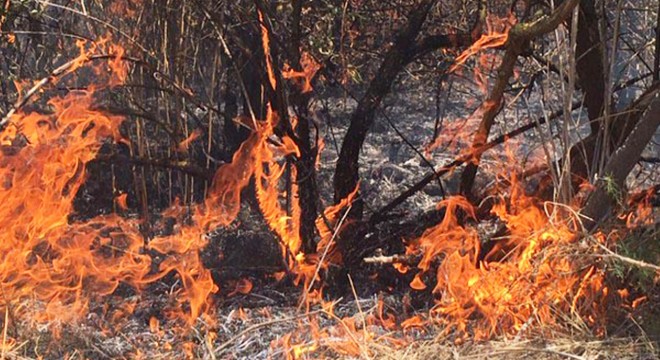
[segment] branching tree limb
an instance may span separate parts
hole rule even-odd
[[[605,80],[603,58],[603,47],[598,26],[598,18],[593,0],[581,0],[576,42],[576,71],[578,75],[578,83],[584,94],[584,101],[590,121],[591,131],[594,134],[598,132],[600,125],[597,120],[602,114],[605,101]]]
[[[503,135],[499,136],[481,147],[477,149],[473,149],[470,153],[465,154],[458,157],[435,172],[428,174],[414,185],[402,193],[372,215],[369,221],[370,224],[374,225],[383,221],[388,213],[401,204],[407,199],[422,189],[432,181],[437,178],[446,174],[465,163],[476,156],[480,155],[489,150],[513,138],[549,121],[551,121],[563,115],[563,110],[559,110],[547,118],[542,118],[536,121],[531,122],[512,131]],[[577,102],[573,104],[573,108],[579,107],[582,102]]]
[[[578,4],[579,0],[570,0],[562,3],[550,16],[541,18],[531,23],[522,23],[515,26],[509,32],[504,56],[498,71],[497,78],[488,98],[484,104],[484,113],[481,122],[473,140],[472,148],[477,149],[481,148],[486,142],[495,119],[501,108],[504,92],[513,73],[514,67],[518,57],[527,47],[530,41],[555,29],[570,15],[574,7]],[[466,167],[462,175],[460,189],[461,193],[470,196],[481,157],[481,154],[477,152],[473,160]]]
[[[439,48],[454,48],[467,46],[472,40],[471,36],[466,34],[452,35],[430,35],[416,40],[424,22],[436,1],[432,0],[422,0],[412,11],[408,17],[408,21],[396,36],[394,43],[384,56],[385,59],[376,73],[365,94],[358,103],[357,109],[353,112],[348,130],[342,144],[334,176],[334,201],[338,202],[354,190],[358,182],[358,162],[360,150],[368,132],[374,122],[376,111],[382,101],[389,92],[393,83],[398,75],[409,63],[430,52]],[[362,207],[359,200],[354,203],[352,217],[362,217]]]

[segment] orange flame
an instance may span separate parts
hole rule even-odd
[[[97,69],[98,78],[106,83],[89,85],[88,91],[74,91],[62,98],[52,99],[49,103],[54,109],[54,115],[16,113],[0,137],[4,145],[0,160],[0,193],[7,204],[0,211],[0,223],[6,231],[0,235],[0,250],[3,260],[0,264],[0,281],[7,297],[18,302],[30,299],[41,301],[43,306],[35,307],[32,316],[37,321],[58,320],[62,322],[75,321],[87,312],[89,302],[114,292],[121,282],[140,290],[146,284],[160,279],[171,271],[178,271],[185,290],[182,300],[189,303],[192,320],[208,308],[210,293],[217,291],[209,272],[203,268],[197,253],[205,244],[202,227],[185,227],[173,236],[157,238],[150,243],[151,248],[169,255],[155,273],[151,268],[151,258],[143,250],[144,241],[140,234],[138,221],[112,215],[102,216],[85,223],[71,223],[68,218],[73,211],[73,199],[84,180],[85,164],[96,156],[104,139],[110,137],[117,141],[123,141],[119,132],[120,117],[107,115],[92,109],[94,91],[118,84],[124,80],[128,72],[120,60],[123,52],[117,47],[108,46],[118,54],[109,61],[108,73]],[[80,54],[73,67],[85,66],[94,49],[107,46],[103,42],[86,49],[80,44]],[[120,207],[125,207],[126,193],[118,197],[117,202]],[[201,210],[197,210],[197,224],[206,217]],[[30,307],[22,307],[27,312]]]
[[[300,156],[297,147],[290,138],[284,137],[282,145],[270,146],[264,141],[256,154],[255,181],[257,198],[263,215],[270,227],[282,240],[282,250],[283,256],[290,254],[297,254],[302,244],[299,233],[299,225],[298,220],[300,212],[299,204],[295,201],[290,204],[292,208],[290,216],[280,203],[280,191],[278,185],[280,180],[284,174],[286,167],[279,164],[275,161],[276,157],[292,155]],[[272,134],[273,129],[277,121],[277,117],[268,106],[266,126],[268,134]],[[292,189],[291,198],[297,198],[297,189],[295,185],[296,173],[295,168],[291,167]]]
[[[54,109],[54,115],[16,113],[10,120],[13,125],[4,130],[1,138],[17,146],[11,151],[3,151],[0,157],[0,195],[5,203],[0,212],[0,223],[5,230],[0,235],[0,253],[3,259],[0,265],[0,280],[8,300],[17,301],[33,298],[44,302],[44,308],[36,311],[35,318],[40,320],[57,319],[64,321],[75,320],[86,312],[89,299],[112,293],[122,281],[140,288],[139,280],[148,275],[150,259],[139,251],[143,243],[136,224],[112,215],[98,218],[89,223],[69,223],[68,217],[73,211],[73,200],[84,179],[85,164],[96,156],[103,138],[111,137],[118,141],[121,137],[117,128],[122,119],[91,110],[92,91],[75,91],[62,98],[53,99],[49,103]],[[122,228],[130,231],[120,233],[109,229]],[[20,136],[26,140],[17,145],[16,139]]]
[[[489,15],[486,20],[487,29],[487,33],[483,35],[468,48],[464,51],[455,59],[454,64],[450,67],[449,72],[453,72],[465,63],[469,58],[483,50],[491,48],[495,48],[504,45],[508,39],[508,33],[512,26],[515,24],[516,20],[513,14],[509,14],[509,19],[500,19],[494,16]]]
[[[585,314],[594,326],[598,324],[596,319],[601,318],[602,307],[594,300],[596,296],[605,297],[607,290],[603,286],[603,272],[592,266],[585,270],[571,260],[566,250],[576,238],[570,227],[570,219],[563,221],[558,219],[551,222],[534,200],[526,196],[514,173],[511,178],[510,198],[495,205],[492,212],[506,224],[511,235],[506,239],[498,241],[482,262],[478,260],[482,243],[477,232],[458,223],[457,212],[461,211],[470,217],[474,217],[474,209],[463,197],[454,197],[441,201],[438,206],[445,209],[443,220],[436,226],[428,230],[408,247],[408,253],[422,253],[423,257],[418,266],[422,273],[429,271],[435,262],[440,263],[437,267],[436,284],[433,290],[438,299],[432,313],[439,316],[437,320],[447,325],[447,331],[453,328],[464,334],[468,331],[468,321],[473,321],[469,327],[476,338],[486,338],[496,334],[516,334],[530,321],[537,321],[545,325],[557,324],[557,309],[563,309],[565,313]],[[425,288],[419,273],[410,286],[415,289]]]
[[[68,74],[85,65],[98,48],[110,48],[115,55],[99,73],[107,73],[103,84],[94,84],[89,91],[75,91],[49,102],[54,109],[54,115],[16,113],[0,136],[0,194],[6,206],[0,207],[0,281],[5,297],[13,303],[34,299],[38,306],[17,306],[23,312],[31,312],[36,321],[75,321],[88,311],[91,301],[113,293],[122,282],[139,290],[175,271],[184,287],[174,294],[179,305],[186,304],[190,313],[172,312],[191,323],[212,309],[212,294],[218,291],[209,271],[203,266],[198,253],[206,244],[206,232],[232,223],[240,210],[240,193],[253,178],[261,212],[271,230],[279,236],[281,253],[292,271],[308,290],[312,281],[318,280],[317,269],[342,262],[341,254],[334,248],[333,238],[345,212],[357,197],[359,186],[338,204],[328,207],[315,222],[320,235],[316,254],[302,254],[295,168],[286,166],[284,158],[301,156],[294,140],[286,136],[276,139],[274,130],[280,120],[268,103],[266,118],[251,123],[251,134],[234,155],[231,163],[219,167],[203,204],[187,208],[175,203],[163,214],[188,220],[179,224],[172,235],[154,237],[145,246],[137,220],[107,214],[82,223],[70,221],[74,197],[84,181],[86,164],[95,158],[106,138],[124,142],[118,129],[123,119],[93,110],[93,91],[122,83],[128,75],[121,48],[104,43],[80,44],[80,54]],[[549,218],[539,203],[526,195],[513,170],[508,197],[501,196],[491,213],[507,226],[508,238],[494,240],[493,248],[484,255],[478,231],[459,220],[476,217],[474,208],[464,197],[454,196],[440,202],[437,207],[445,211],[441,222],[410,243],[405,252],[422,256],[410,286],[419,291],[429,287],[424,281],[435,269],[435,320],[464,335],[471,331],[477,339],[499,334],[517,334],[531,322],[553,325],[561,312],[581,315],[591,325],[598,325],[604,309],[596,297],[608,295],[602,270],[595,266],[580,267],[567,253],[577,238],[571,218]],[[369,319],[339,318],[333,311],[333,304],[321,302],[321,289],[312,289],[308,298],[321,303],[326,315],[337,321],[337,326],[321,329],[317,321],[309,320],[315,343],[295,344],[291,333],[282,339],[292,358],[299,358],[323,345],[345,355],[360,356],[368,353],[362,344],[375,338],[365,324],[378,322],[388,329],[396,328],[395,317],[384,313],[382,300],[378,304],[378,315]],[[487,34],[457,59],[456,68],[480,50],[504,44],[508,33],[495,33],[490,27]],[[259,12],[268,77],[273,89],[277,84],[269,48],[269,33]],[[311,63],[302,73],[285,72],[284,78],[304,78],[303,92],[312,90],[309,81],[316,71]],[[250,293],[254,284],[243,278],[229,295]],[[132,312],[137,304],[128,301],[122,309],[108,314],[116,320]],[[423,327],[426,321],[419,315],[401,322],[401,328]],[[165,255],[156,270],[145,248]],[[282,177],[291,179],[289,205],[282,194]],[[176,147],[183,152],[200,134],[197,130]],[[627,223],[632,227],[648,213],[646,204]],[[158,319],[152,316],[149,323],[152,333],[162,333]],[[127,210],[127,193],[114,199],[120,208]],[[633,309],[646,300],[643,296],[632,301]],[[409,271],[405,264],[395,264],[400,272]],[[192,342],[183,345],[192,357]],[[628,299],[628,292],[618,291],[618,296]],[[241,308],[238,316],[248,318]]]
[[[234,290],[228,294],[226,295],[229,296],[233,296],[240,293],[241,294],[246,295],[244,294],[249,294],[252,290],[253,286],[252,282],[248,279],[240,279],[236,284],[236,286]]]
[[[128,210],[128,206],[127,201],[128,194],[124,193],[116,197],[115,200],[116,203],[119,208],[123,210]]]
[[[285,79],[290,79],[297,80],[296,84],[300,89],[303,94],[311,92],[313,89],[311,82],[318,71],[321,67],[315,59],[306,52],[303,52],[300,61],[303,71],[296,71],[286,64],[285,65],[281,76]]]
[[[277,89],[277,82],[273,67],[271,55],[270,50],[270,38],[267,27],[264,22],[264,18],[262,12],[258,10],[258,15],[262,37],[262,44],[265,57],[266,61],[266,65],[268,76],[269,81],[272,89]]]
[[[201,136],[201,130],[197,129],[195,129],[188,137],[180,142],[177,146],[177,150],[181,152],[182,152],[186,151],[189,147],[195,140]]]
[[[337,204],[327,207],[324,211],[323,216],[319,216],[316,221],[316,226],[319,232],[321,239],[317,245],[317,252],[322,253],[325,251],[326,247],[330,246],[327,252],[328,256],[325,258],[331,263],[339,264],[342,261],[340,253],[335,250],[331,243],[335,230],[334,228],[340,220],[340,216],[345,209],[353,202],[358,194],[359,184],[358,184],[355,189]]]

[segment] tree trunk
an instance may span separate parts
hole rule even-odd
[[[606,165],[604,171],[600,174],[596,189],[590,196],[582,213],[590,219],[584,223],[588,229],[593,229],[609,212],[616,199],[606,189],[612,181],[619,188],[623,187],[626,178],[638,160],[642,152],[653,136],[660,125],[660,92],[656,92],[648,108],[644,111],[637,124],[620,148],[616,150]]]
[[[573,189],[578,189],[579,185],[590,178],[591,166],[594,162],[594,156],[597,136],[603,131],[602,126],[603,122],[601,118],[604,109],[605,99],[604,45],[598,29],[599,19],[593,0],[581,0],[576,42],[576,70],[579,84],[584,96],[584,103],[586,107],[591,131],[590,135],[571,148],[570,154]]]
[[[592,134],[598,133],[600,126],[600,121],[597,121],[603,113],[605,90],[605,74],[603,60],[603,45],[598,28],[598,17],[593,0],[582,0],[580,3],[580,8],[576,41],[576,69],[578,76],[578,82],[584,94],[584,103],[587,109]]]
[[[299,233],[302,240],[303,252],[308,255],[316,252],[316,241],[317,234],[315,222],[318,215],[318,195],[315,164],[316,158],[316,148],[312,147],[308,107],[310,98],[308,94],[303,93],[303,89],[297,86],[292,88],[291,102],[298,117],[298,125],[296,129],[296,134],[299,140],[298,146],[301,156],[295,164],[297,172],[297,180],[300,210],[300,228]],[[304,0],[293,0],[291,47],[289,52],[293,58],[291,62],[295,71],[303,71],[301,63],[301,46],[302,40],[301,17]]]
[[[334,200],[336,204],[353,191],[357,185],[359,176],[358,167],[359,154],[366,137],[368,131],[374,123],[375,112],[383,99],[388,94],[395,79],[408,62],[415,43],[416,38],[431,8],[435,4],[435,0],[422,0],[409,15],[407,24],[401,29],[392,46],[385,55],[385,59],[381,65],[363,97],[351,117],[349,128],[342,144],[334,176]],[[362,218],[362,205],[358,198],[353,205],[352,218]]]

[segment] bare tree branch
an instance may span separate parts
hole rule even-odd
[[[488,98],[484,104],[484,115],[472,142],[472,148],[477,149],[481,148],[486,142],[495,119],[501,108],[505,89],[512,75],[518,56],[522,54],[530,41],[557,28],[571,13],[574,7],[578,4],[579,0],[571,0],[563,2],[549,17],[543,17],[531,23],[522,23],[515,26],[509,31],[505,53],[498,71],[497,78]],[[474,158],[466,167],[462,175],[460,189],[462,193],[470,196],[481,157],[481,153],[477,153]]]

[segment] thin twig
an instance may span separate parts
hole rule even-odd
[[[419,261],[420,257],[415,255],[406,255],[397,254],[393,255],[379,255],[368,257],[363,258],[363,262],[369,264],[392,264],[397,263],[407,265],[416,265]]]
[[[384,215],[398,206],[411,196],[422,189],[437,177],[445,175],[471,159],[477,154],[481,154],[525,132],[549,121],[551,121],[561,116],[564,112],[562,109],[548,116],[522,126],[506,134],[500,136],[487,143],[481,147],[473,150],[456,158],[451,162],[445,165],[433,173],[428,174],[421,180],[398,196],[389,203],[374,213],[370,218],[369,223],[374,225],[384,220]],[[577,108],[582,104],[579,102],[573,103],[573,109]]]
[[[351,203],[336,226],[334,230],[333,234],[331,238],[326,245],[326,246],[320,259],[319,260],[311,280],[309,286],[306,288],[298,308],[300,309],[302,305],[306,302],[307,297],[312,288],[323,264],[331,246],[333,243],[349,213],[352,208],[352,203]]]
[[[368,351],[364,349],[365,345],[361,342],[358,339],[355,335],[353,328],[348,326],[345,321],[337,316],[334,312],[330,311],[325,311],[325,314],[329,316],[338,322],[343,327],[350,339],[359,349],[363,357],[370,360],[371,358],[368,353]],[[367,331],[364,328],[363,331]]]
[[[430,169],[436,176],[440,190],[442,198],[445,199],[446,195],[444,187],[441,180],[441,176],[437,172],[434,165],[426,157],[417,147],[408,140],[405,136],[397,127],[388,115],[383,111],[383,116],[390,126],[396,133],[404,142],[409,147],[417,154],[420,158]]]
[[[506,50],[498,70],[496,80],[484,105],[484,112],[479,127],[472,140],[472,149],[481,149],[486,143],[495,120],[502,108],[504,97],[504,92],[512,75],[519,55],[523,53],[529,42],[535,38],[553,30],[570,15],[577,4],[578,0],[569,0],[564,2],[549,16],[541,18],[534,22],[517,24],[508,32],[506,43]],[[474,156],[466,166],[461,176],[460,191],[470,197],[482,154],[475,151]]]
[[[561,356],[567,358],[579,360],[585,360],[584,357],[569,353],[548,348],[523,347],[511,347],[506,349],[506,351],[499,351],[487,354],[490,356],[495,356],[495,358],[499,354],[503,355],[511,351],[517,351],[526,352],[530,351],[539,352],[543,352]]]
[[[132,37],[115,26],[108,22],[95,17],[75,9],[62,5],[46,1],[38,0],[35,2],[37,2],[48,7],[58,8],[84,17],[88,19],[101,24],[111,30],[115,32],[128,39],[131,43],[137,47],[145,54],[153,57],[148,50]]]
[[[649,269],[653,270],[660,273],[660,266],[631,258],[616,253],[606,247],[599,242],[592,238],[591,238],[593,242],[599,246],[603,250],[608,254],[602,255],[597,256],[604,257],[610,257],[615,258],[621,261],[640,268]]]
[[[214,173],[204,168],[192,164],[185,160],[167,159],[148,158],[136,156],[128,156],[120,154],[112,154],[110,155],[98,155],[96,158],[97,161],[105,163],[131,164],[145,166],[155,167],[178,171],[201,179],[207,181],[212,180]]]

